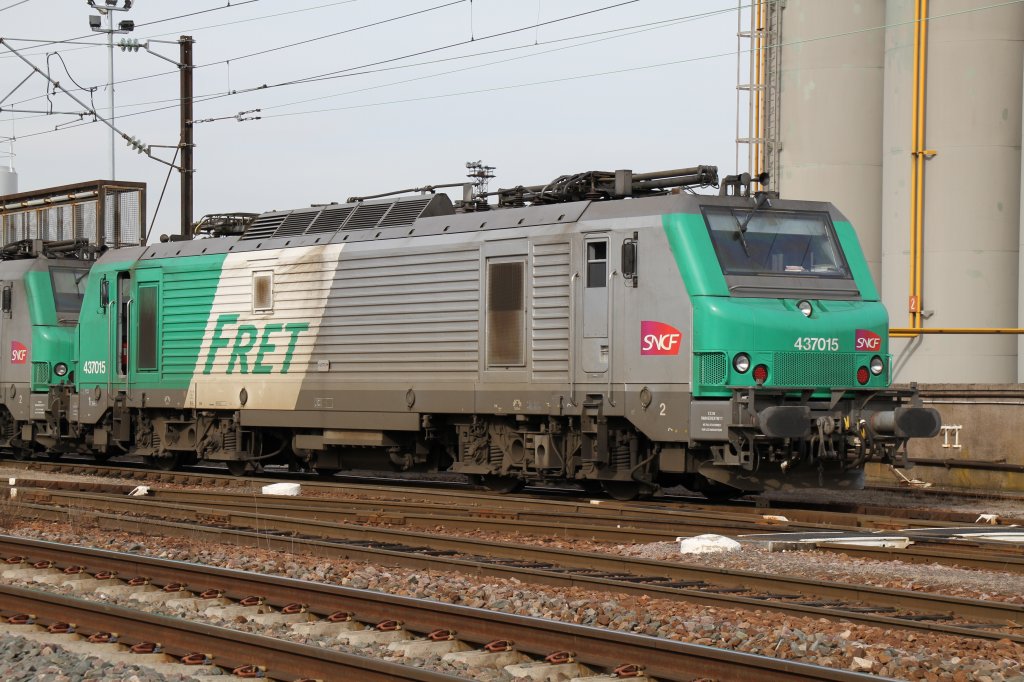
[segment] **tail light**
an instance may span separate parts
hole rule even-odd
[[[755,382],[759,385],[761,385],[765,383],[768,377],[768,369],[766,365],[760,364],[753,369],[753,377]]]
[[[861,366],[857,371],[857,380],[859,384],[864,385],[869,381],[870,375],[869,371],[867,367]]]

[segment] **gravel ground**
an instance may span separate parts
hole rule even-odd
[[[191,679],[177,675],[166,676],[145,668],[124,663],[108,663],[94,657],[86,657],[64,651],[59,645],[46,645],[12,635],[0,635],[0,678],[6,682],[175,682]]]
[[[771,612],[708,608],[679,602],[570,590],[547,589],[513,580],[484,579],[452,573],[390,569],[347,561],[330,561],[257,550],[240,555],[235,547],[196,543],[176,538],[143,538],[107,533],[96,544],[105,548],[330,583],[604,627],[906,679],[994,682],[1024,682],[1024,648],[1008,641],[987,642],[889,630],[779,615]],[[750,544],[735,552],[681,556],[675,543],[616,545],[542,537],[504,536],[484,531],[461,532],[438,528],[437,533],[618,554],[707,566],[939,593],[962,597],[1024,603],[1024,578],[1018,575],[930,565],[872,561],[829,552],[770,552]],[[912,507],[933,507],[1016,517],[1024,516],[1020,502],[963,498],[935,498],[874,491],[847,493],[839,500],[834,492],[817,491],[829,500]],[[85,545],[96,531],[61,524],[19,523],[11,519],[16,535]],[[0,475],[93,480],[98,478],[0,469]],[[496,679],[492,672],[470,671],[474,679]],[[132,679],[116,670],[98,680]],[[813,492],[790,499],[814,501]],[[239,482],[248,489],[255,485],[252,480]],[[0,679],[52,679],[8,677],[0,673]],[[440,661],[422,661],[431,668]],[[386,650],[375,654],[390,657]]]
[[[500,534],[487,531],[460,531],[456,529],[442,529],[446,535],[542,546],[588,552],[597,552],[723,569],[747,571],[777,575],[796,575],[807,579],[919,591],[966,598],[1024,604],[1024,575],[953,567],[940,564],[916,564],[897,561],[880,561],[851,557],[840,553],[814,550],[771,552],[759,545],[743,544],[738,551],[684,555],[680,554],[678,542],[665,542],[631,545],[618,545],[596,542],[514,534]]]
[[[178,538],[146,538],[105,531],[99,545],[105,548],[354,587],[590,625],[860,671],[909,680],[939,680],[991,682],[1024,682],[1024,648],[1006,640],[991,642],[893,630],[782,615],[768,611],[747,611],[706,607],[682,602],[591,592],[577,588],[562,590],[527,584],[514,580],[485,579],[453,573],[386,568],[356,562],[327,560],[253,549],[242,553],[232,546],[193,542]],[[79,545],[92,534],[88,528],[34,522],[18,524],[16,534]]]

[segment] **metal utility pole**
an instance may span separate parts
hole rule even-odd
[[[183,238],[191,238],[193,218],[193,179],[194,171],[193,150],[194,146],[193,135],[193,40],[191,36],[182,35],[179,39],[180,53],[179,61],[180,77],[180,142],[181,154],[180,177],[180,233]]]
[[[87,0],[88,5],[107,17],[107,28],[103,30],[100,16],[93,15],[89,17],[90,28],[95,32],[106,33],[108,37],[108,48],[109,52],[108,67],[109,120],[110,128],[110,180],[116,179],[115,153],[116,136],[115,131],[115,99],[113,34],[118,33],[128,33],[134,30],[134,22],[130,20],[119,21],[118,29],[114,27],[114,12],[123,12],[131,9],[134,0],[124,0],[124,7],[118,7],[118,0],[104,0],[104,6],[97,6],[96,0]]]

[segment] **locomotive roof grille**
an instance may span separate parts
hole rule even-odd
[[[357,207],[353,215],[347,222],[343,229],[354,229],[369,228],[377,226],[386,213],[390,208],[390,204],[365,204]]]
[[[309,234],[319,234],[336,232],[345,222],[354,209],[351,205],[338,208],[333,207],[322,210],[310,226],[306,233]]]
[[[289,237],[303,235],[310,226],[317,214],[310,212],[300,212],[296,211],[287,216],[274,233],[274,237],[285,236]]]
[[[343,230],[348,230],[411,225],[420,217],[454,214],[454,210],[447,195],[440,194],[424,197],[410,197],[381,201],[298,209],[285,212],[273,212],[262,214],[251,224],[241,239],[246,240],[259,240],[281,237],[293,237],[311,234],[328,234]]]
[[[392,204],[390,208],[379,224],[380,227],[391,227],[404,225],[413,223],[430,201],[429,197],[416,200],[403,202],[397,202]]]
[[[271,237],[279,225],[284,221],[285,214],[265,214],[257,218],[249,227],[244,234],[243,239],[262,239]]]

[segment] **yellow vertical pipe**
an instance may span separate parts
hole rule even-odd
[[[918,130],[919,102],[918,98],[919,88],[920,33],[919,29],[921,16],[921,0],[915,0],[913,62],[912,112],[911,159],[910,202],[909,277],[908,300],[916,295],[916,270],[917,262],[916,255],[917,233],[918,226],[917,219],[917,206],[916,199],[918,180],[917,158],[918,154]],[[916,328],[916,317],[914,311],[909,311],[909,318],[908,327]]]
[[[917,257],[915,291],[918,298],[918,312],[916,313],[917,327],[922,327],[923,289],[923,232],[924,228],[923,207],[923,200],[925,180],[925,147],[927,50],[928,26],[928,0],[921,0],[920,43],[918,89],[918,113],[919,119],[917,127],[918,143],[915,161],[917,168],[917,184],[916,211],[917,223],[915,251]]]
[[[755,62],[757,66],[757,74],[754,80],[756,88],[754,92],[757,99],[754,121],[754,135],[758,140],[754,147],[754,176],[757,177],[761,172],[762,134],[761,110],[763,103],[762,97],[764,88],[764,72],[761,59],[764,53],[764,46],[762,30],[762,10],[763,0],[758,0],[755,24],[754,43],[754,49],[757,50]]]
[[[753,67],[751,96],[753,100],[754,112],[754,123],[751,131],[753,155],[752,176],[757,177],[759,170],[760,155],[761,101],[760,97],[761,75],[761,36],[760,32],[761,12],[761,0],[757,1],[752,7],[751,27],[752,31],[751,39],[754,59],[752,63]]]
[[[764,161],[765,149],[764,141],[766,137],[766,111],[767,105],[765,84],[766,72],[765,32],[767,13],[767,0],[759,0],[759,10],[758,31],[759,53],[758,63],[759,67],[759,118],[758,135],[759,139],[757,169],[759,175],[764,169],[765,165]]]

